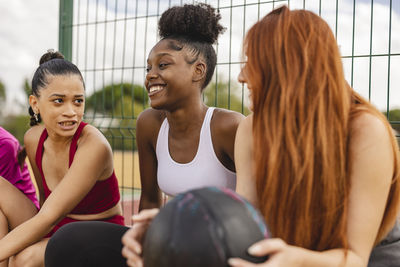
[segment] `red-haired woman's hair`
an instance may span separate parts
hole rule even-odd
[[[316,250],[322,250],[341,247],[347,248],[347,217],[350,186],[350,168],[352,161],[349,151],[350,124],[359,109],[378,114],[387,125],[390,132],[390,126],[382,115],[366,101],[355,94],[345,81],[340,54],[333,34],[326,22],[312,12],[301,10],[291,11],[284,6],[271,12],[251,28],[246,35],[244,50],[247,57],[247,63],[244,69],[252,90],[253,110],[253,127],[255,162],[255,169],[259,206],[273,235],[281,238],[290,244]],[[398,205],[399,191],[397,160],[397,143],[393,138],[393,144],[396,163],[394,177],[394,181],[384,219],[377,239],[381,238],[393,224]]]

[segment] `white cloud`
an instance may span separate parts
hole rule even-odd
[[[136,1],[127,1],[127,10],[125,14],[125,1],[119,1],[116,9],[114,1],[108,1],[107,8],[104,1],[74,1],[74,24],[82,24],[89,23],[88,27],[74,27],[73,40],[73,62],[77,64],[84,74],[89,94],[106,84],[123,81],[143,84],[145,60],[150,50],[157,41],[157,11],[161,13],[167,8],[168,1],[139,1],[136,12]],[[48,0],[12,1],[0,1],[0,10],[3,11],[0,26],[0,35],[3,39],[0,43],[0,78],[6,85],[9,95],[21,99],[23,78],[27,77],[30,79],[41,55],[49,48],[58,48],[58,1]],[[252,4],[243,8],[244,0],[233,0],[235,6],[231,11],[229,7],[231,1],[219,0],[206,1],[215,6],[219,5],[222,16],[222,23],[228,30],[219,38],[218,63],[236,62],[240,61],[242,40],[245,31],[257,20],[259,16],[263,16],[279,4],[265,3],[259,7],[255,4],[258,0],[247,0],[246,4]],[[372,40],[372,54],[384,54],[388,53],[389,6],[382,1],[378,0],[374,4]],[[354,55],[368,55],[370,50],[370,21],[371,9],[370,0],[356,1],[355,40]],[[377,57],[372,59],[371,68],[371,99],[381,110],[386,108],[388,85],[388,57]],[[343,55],[352,55],[353,1],[341,0],[338,4],[338,41]],[[369,58],[354,59],[353,76],[355,89],[365,96],[369,97]],[[336,1],[323,1],[319,10],[319,0],[306,0],[305,7],[317,13],[321,11],[322,16],[335,32],[336,28]],[[399,55],[391,58],[390,87],[391,107],[400,106],[400,75],[398,75],[400,64]],[[391,49],[392,53],[400,53],[400,27],[399,6],[394,5],[392,15],[392,40]],[[230,74],[228,65],[219,65],[217,71],[223,78],[235,81],[239,70],[239,65],[231,65]],[[351,80],[351,60],[343,59],[347,80]],[[304,0],[290,0],[290,8],[303,8]],[[180,4],[181,0],[171,1],[171,5]],[[103,21],[117,19],[117,23],[112,22],[102,23]],[[93,72],[93,69],[104,69],[106,70]],[[191,4],[192,0],[187,0],[182,2]],[[94,24],[96,17],[100,23]],[[140,18],[134,19],[137,14]]]
[[[353,64],[350,58],[343,60],[347,80],[351,83],[352,77],[352,63],[353,65],[353,87],[365,97],[370,97],[371,101],[381,110],[386,110],[387,106],[387,93],[390,89],[390,97],[389,108],[396,108],[400,107],[400,76],[395,74],[399,73],[399,56],[392,56],[390,63],[390,86],[388,89],[389,69],[389,64],[388,57],[384,55],[389,54],[389,30],[391,26],[391,53],[400,53],[400,36],[399,32],[400,20],[398,13],[392,11],[391,25],[390,24],[390,10],[387,5],[379,4],[374,4],[372,17],[373,15],[372,32],[371,29],[371,7],[370,3],[360,3],[356,5],[355,14],[355,20],[354,49],[352,44],[353,18],[352,14],[353,8],[351,3],[347,3],[342,10],[340,17],[338,28],[338,41],[343,56],[363,56],[372,54],[371,61],[369,57],[354,58]],[[368,76],[371,71],[371,78]]]
[[[17,0],[11,1],[0,1],[1,18],[0,29],[1,42],[0,43],[0,78],[6,86],[8,97],[8,112],[19,112],[15,108],[17,102],[26,102],[22,89],[24,78],[30,79],[34,71],[38,65],[39,57],[49,48],[57,48],[58,42],[58,1],[50,0],[31,0],[29,1]]]

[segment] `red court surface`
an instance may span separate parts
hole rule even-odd
[[[137,213],[138,212],[139,204],[139,200],[124,200],[126,201],[122,201],[122,205],[123,213],[125,220],[125,225],[130,226],[132,225],[132,223],[131,219],[132,215]]]

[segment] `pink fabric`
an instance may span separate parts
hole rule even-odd
[[[12,184],[16,187],[22,192],[39,208],[39,203],[36,195],[36,191],[30,176],[26,163],[24,163],[22,171],[18,163],[17,157],[18,153],[21,149],[18,140],[11,134],[1,127],[0,128],[0,175],[6,179]]]

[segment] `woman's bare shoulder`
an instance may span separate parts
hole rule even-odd
[[[364,183],[370,178],[372,185],[385,180],[389,183],[391,179],[394,165],[394,147],[396,144],[393,140],[393,133],[387,121],[382,117],[367,112],[363,112],[351,121],[351,131],[349,148],[353,158],[352,165],[353,174],[361,174],[359,175],[353,175],[353,178],[359,177]],[[387,176],[387,179],[382,178]]]
[[[109,177],[113,169],[113,157],[111,145],[101,131],[92,125],[88,124],[83,129],[78,141],[77,147],[77,151],[75,155],[76,160],[73,162],[78,162],[77,165],[85,164],[89,165],[91,160],[97,162],[99,169],[105,169],[105,171],[100,178]]]
[[[355,144],[358,145],[362,144],[381,143],[380,145],[390,145],[392,132],[391,132],[387,122],[384,118],[368,112],[364,112],[352,119],[350,127],[351,133],[351,144]]]
[[[145,123],[149,125],[154,124],[161,124],[162,122],[166,117],[166,116],[165,112],[161,110],[157,110],[152,108],[147,108],[149,109],[146,109],[140,113],[137,119],[137,123]]]
[[[252,134],[253,118],[253,114],[250,114],[242,120],[241,121],[238,127],[237,133],[238,132],[239,132],[243,135],[245,135],[249,137],[250,138],[252,138]]]
[[[244,115],[235,111],[218,108],[215,108],[212,120],[212,125],[214,129],[215,126],[215,129],[223,134],[231,132],[236,132],[237,128],[242,120],[244,119]]]
[[[28,147],[32,145],[37,144],[42,133],[45,128],[43,125],[37,125],[30,128],[25,132],[24,137],[24,143],[26,147]]]
[[[108,150],[108,149],[111,150],[111,147],[108,141],[104,135],[99,129],[92,125],[88,124],[84,128],[78,141],[78,146],[87,145],[95,145],[100,146]]]
[[[166,117],[165,111],[157,110],[152,108],[148,108],[140,113],[137,119],[136,126],[136,133],[137,141],[141,142],[146,140],[152,143],[154,143],[162,123]]]

